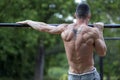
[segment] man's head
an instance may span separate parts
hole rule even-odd
[[[82,3],[78,5],[76,9],[76,17],[80,19],[85,19],[89,17],[90,17],[90,9],[88,5],[89,4]]]

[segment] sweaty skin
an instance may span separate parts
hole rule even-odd
[[[94,49],[95,49],[97,53],[101,56],[104,56],[106,53],[106,47],[103,37],[103,25],[102,27],[99,23],[94,25],[96,26],[92,28],[93,27],[86,26],[88,25],[84,23],[80,24],[75,23],[69,24],[62,24],[56,27],[57,26],[52,26],[48,25],[45,23],[41,22],[37,22],[29,20],[25,20],[27,21],[17,22],[23,24],[27,24],[31,26],[33,28],[40,31],[45,32],[51,33],[54,34],[61,34],[61,36],[63,40],[66,53],[68,61],[69,67],[69,71],[73,73],[79,74],[91,71],[92,70],[94,66],[93,53]]]

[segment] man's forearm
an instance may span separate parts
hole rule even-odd
[[[16,22],[22,24],[26,24],[35,29],[37,29],[38,25],[35,21],[30,20],[26,20],[24,21]]]
[[[104,56],[106,54],[106,50],[107,50],[106,46],[103,35],[103,31],[99,31],[98,33],[99,35],[97,36],[99,36],[95,41],[95,48],[97,52],[100,56]]]
[[[31,26],[33,29],[41,31],[43,28],[45,28],[45,26],[49,26],[46,24],[42,22],[31,21],[31,20],[29,20],[27,22],[28,25]],[[44,27],[43,27],[44,26]]]
[[[96,40],[95,48],[97,52],[100,56],[105,56],[106,52],[106,45],[104,41],[105,40],[99,39]]]

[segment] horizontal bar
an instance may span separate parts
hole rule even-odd
[[[31,27],[28,25],[15,23],[0,23],[0,27]]]
[[[25,24],[12,23],[0,23],[0,27],[31,27],[29,25]],[[60,24],[48,24],[54,26],[58,26]]]
[[[105,40],[120,40],[120,37],[104,37]]]
[[[31,27],[29,25],[25,25],[16,23],[0,23],[0,27]],[[107,28],[120,28],[120,24],[104,24],[104,27]],[[61,24],[59,24],[50,24],[48,25],[57,26]],[[91,24],[87,25],[93,27],[93,25]]]
[[[0,27],[31,27],[29,25],[25,24],[12,23],[0,23]],[[48,24],[54,26],[58,26],[60,24]]]
[[[31,27],[28,25],[24,25],[26,24],[22,25],[24,24],[12,23],[0,23],[0,27]],[[120,24],[105,24],[104,27],[107,28],[120,28]],[[120,37],[106,37],[103,39],[108,40],[120,40]],[[58,26],[60,24],[48,24],[54,26]],[[87,25],[93,27],[93,25],[91,24],[89,25]]]

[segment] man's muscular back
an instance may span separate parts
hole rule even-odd
[[[70,72],[77,73],[82,73],[90,71],[93,67],[94,66],[93,57],[94,42],[95,40],[98,36],[97,32],[95,28],[88,27],[87,25],[81,25],[71,24],[69,25],[68,25],[66,29],[62,32],[61,36],[64,42],[66,53],[68,61],[70,67],[69,68]]]

